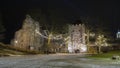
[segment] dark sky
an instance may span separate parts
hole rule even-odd
[[[57,15],[58,19],[64,18],[64,20],[71,22],[80,18],[87,18],[89,19],[89,23],[97,24],[102,23],[104,23],[104,26],[108,27],[110,31],[114,33],[119,29],[120,29],[120,22],[119,18],[120,12],[119,14],[120,10],[119,5],[120,7],[120,5],[118,0],[3,0],[3,1],[1,0],[0,5],[2,17],[3,25],[4,23],[6,30],[7,28],[6,35],[8,39],[7,41],[9,41],[14,36],[14,32],[20,28],[24,19],[25,19],[25,15],[29,13],[29,10],[33,10],[37,9],[42,10],[42,13],[46,13],[46,15],[50,16],[50,12],[54,13],[53,14],[53,15]],[[56,23],[58,23],[57,21]]]

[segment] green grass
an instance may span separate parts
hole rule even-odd
[[[41,52],[27,50],[22,49],[13,47],[13,46],[2,44],[4,43],[0,43],[0,56],[2,56],[7,55],[5,56],[14,55],[28,55],[35,54],[39,54]]]
[[[110,51],[106,53],[97,54],[89,56],[87,57],[90,58],[98,59],[103,58],[112,58],[112,56],[117,55],[119,55],[120,57],[120,50],[116,50],[114,51]]]

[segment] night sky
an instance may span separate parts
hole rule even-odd
[[[0,10],[2,18],[2,22],[4,25],[7,31],[6,32],[6,37],[7,41],[5,42],[9,42],[12,37],[13,39],[15,31],[19,30],[21,28],[23,20],[25,19],[25,15],[31,13],[33,11],[34,13],[37,9],[38,17],[41,16],[39,15],[43,16],[43,14],[47,16],[49,18],[46,20],[50,20],[52,18],[56,18],[55,20],[57,21],[54,21],[58,24],[62,23],[64,26],[64,23],[70,23],[78,19],[83,18],[87,18],[88,22],[94,25],[94,24],[98,24],[102,23],[104,26],[105,27],[109,28],[109,31],[113,33],[114,36],[115,34],[120,27],[120,22],[119,18],[120,14],[120,9],[119,7],[120,5],[118,0],[5,0],[0,2]],[[52,23],[51,21],[47,21],[47,23]],[[40,15],[39,13],[40,10]],[[42,20],[42,17],[41,18]]]

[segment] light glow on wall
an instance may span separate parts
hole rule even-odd
[[[118,39],[119,37],[120,39],[120,31],[118,31],[116,35]]]

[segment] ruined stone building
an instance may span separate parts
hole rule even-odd
[[[58,33],[57,35],[52,34],[52,37],[48,32],[47,34],[46,30],[41,30],[40,27],[39,22],[38,22],[34,20],[28,15],[27,15],[25,20],[24,21],[21,29],[17,31],[16,30],[15,36],[12,42],[12,46],[13,45],[16,47],[29,50],[41,50],[42,46],[46,45],[44,44],[46,43],[50,40],[49,39],[51,40],[52,49],[56,51],[56,50],[62,50],[66,51],[66,50],[72,53],[74,53],[76,50],[82,52],[86,52],[87,48],[86,44],[85,43],[85,28],[84,24],[75,24],[69,25],[69,27],[68,32],[69,30],[68,36],[69,38],[67,42],[69,43],[67,43],[68,45],[64,47],[62,46],[65,46],[61,44],[63,44],[63,38],[60,38]],[[61,43],[60,41],[61,39]],[[63,51],[59,51],[61,52]]]
[[[72,53],[74,53],[76,50],[80,52],[86,52],[87,48],[87,47],[85,43],[85,28],[84,24],[71,24],[73,25],[69,25],[69,36],[68,47],[68,51]]]
[[[56,47],[60,47],[59,46],[58,42],[59,38],[58,39],[59,35],[53,35],[55,36],[52,35],[51,37],[48,30],[44,30],[40,29],[40,27],[39,22],[38,22],[34,20],[28,15],[27,15],[25,20],[24,21],[21,29],[17,31],[16,31],[14,39],[12,41],[12,45],[14,45],[14,46],[22,49],[33,50],[38,50],[45,51],[43,50],[47,48],[43,48],[47,45],[49,38],[50,40],[50,44],[51,46],[52,44],[51,49],[55,50],[59,48]]]
[[[15,33],[15,36],[12,43],[15,47],[23,48],[24,49],[35,50],[39,50],[40,48],[43,44],[44,39],[39,35],[35,32],[38,31],[39,32],[40,31],[40,27],[39,22],[35,21],[28,15],[27,15],[25,20],[24,20],[22,28]]]

